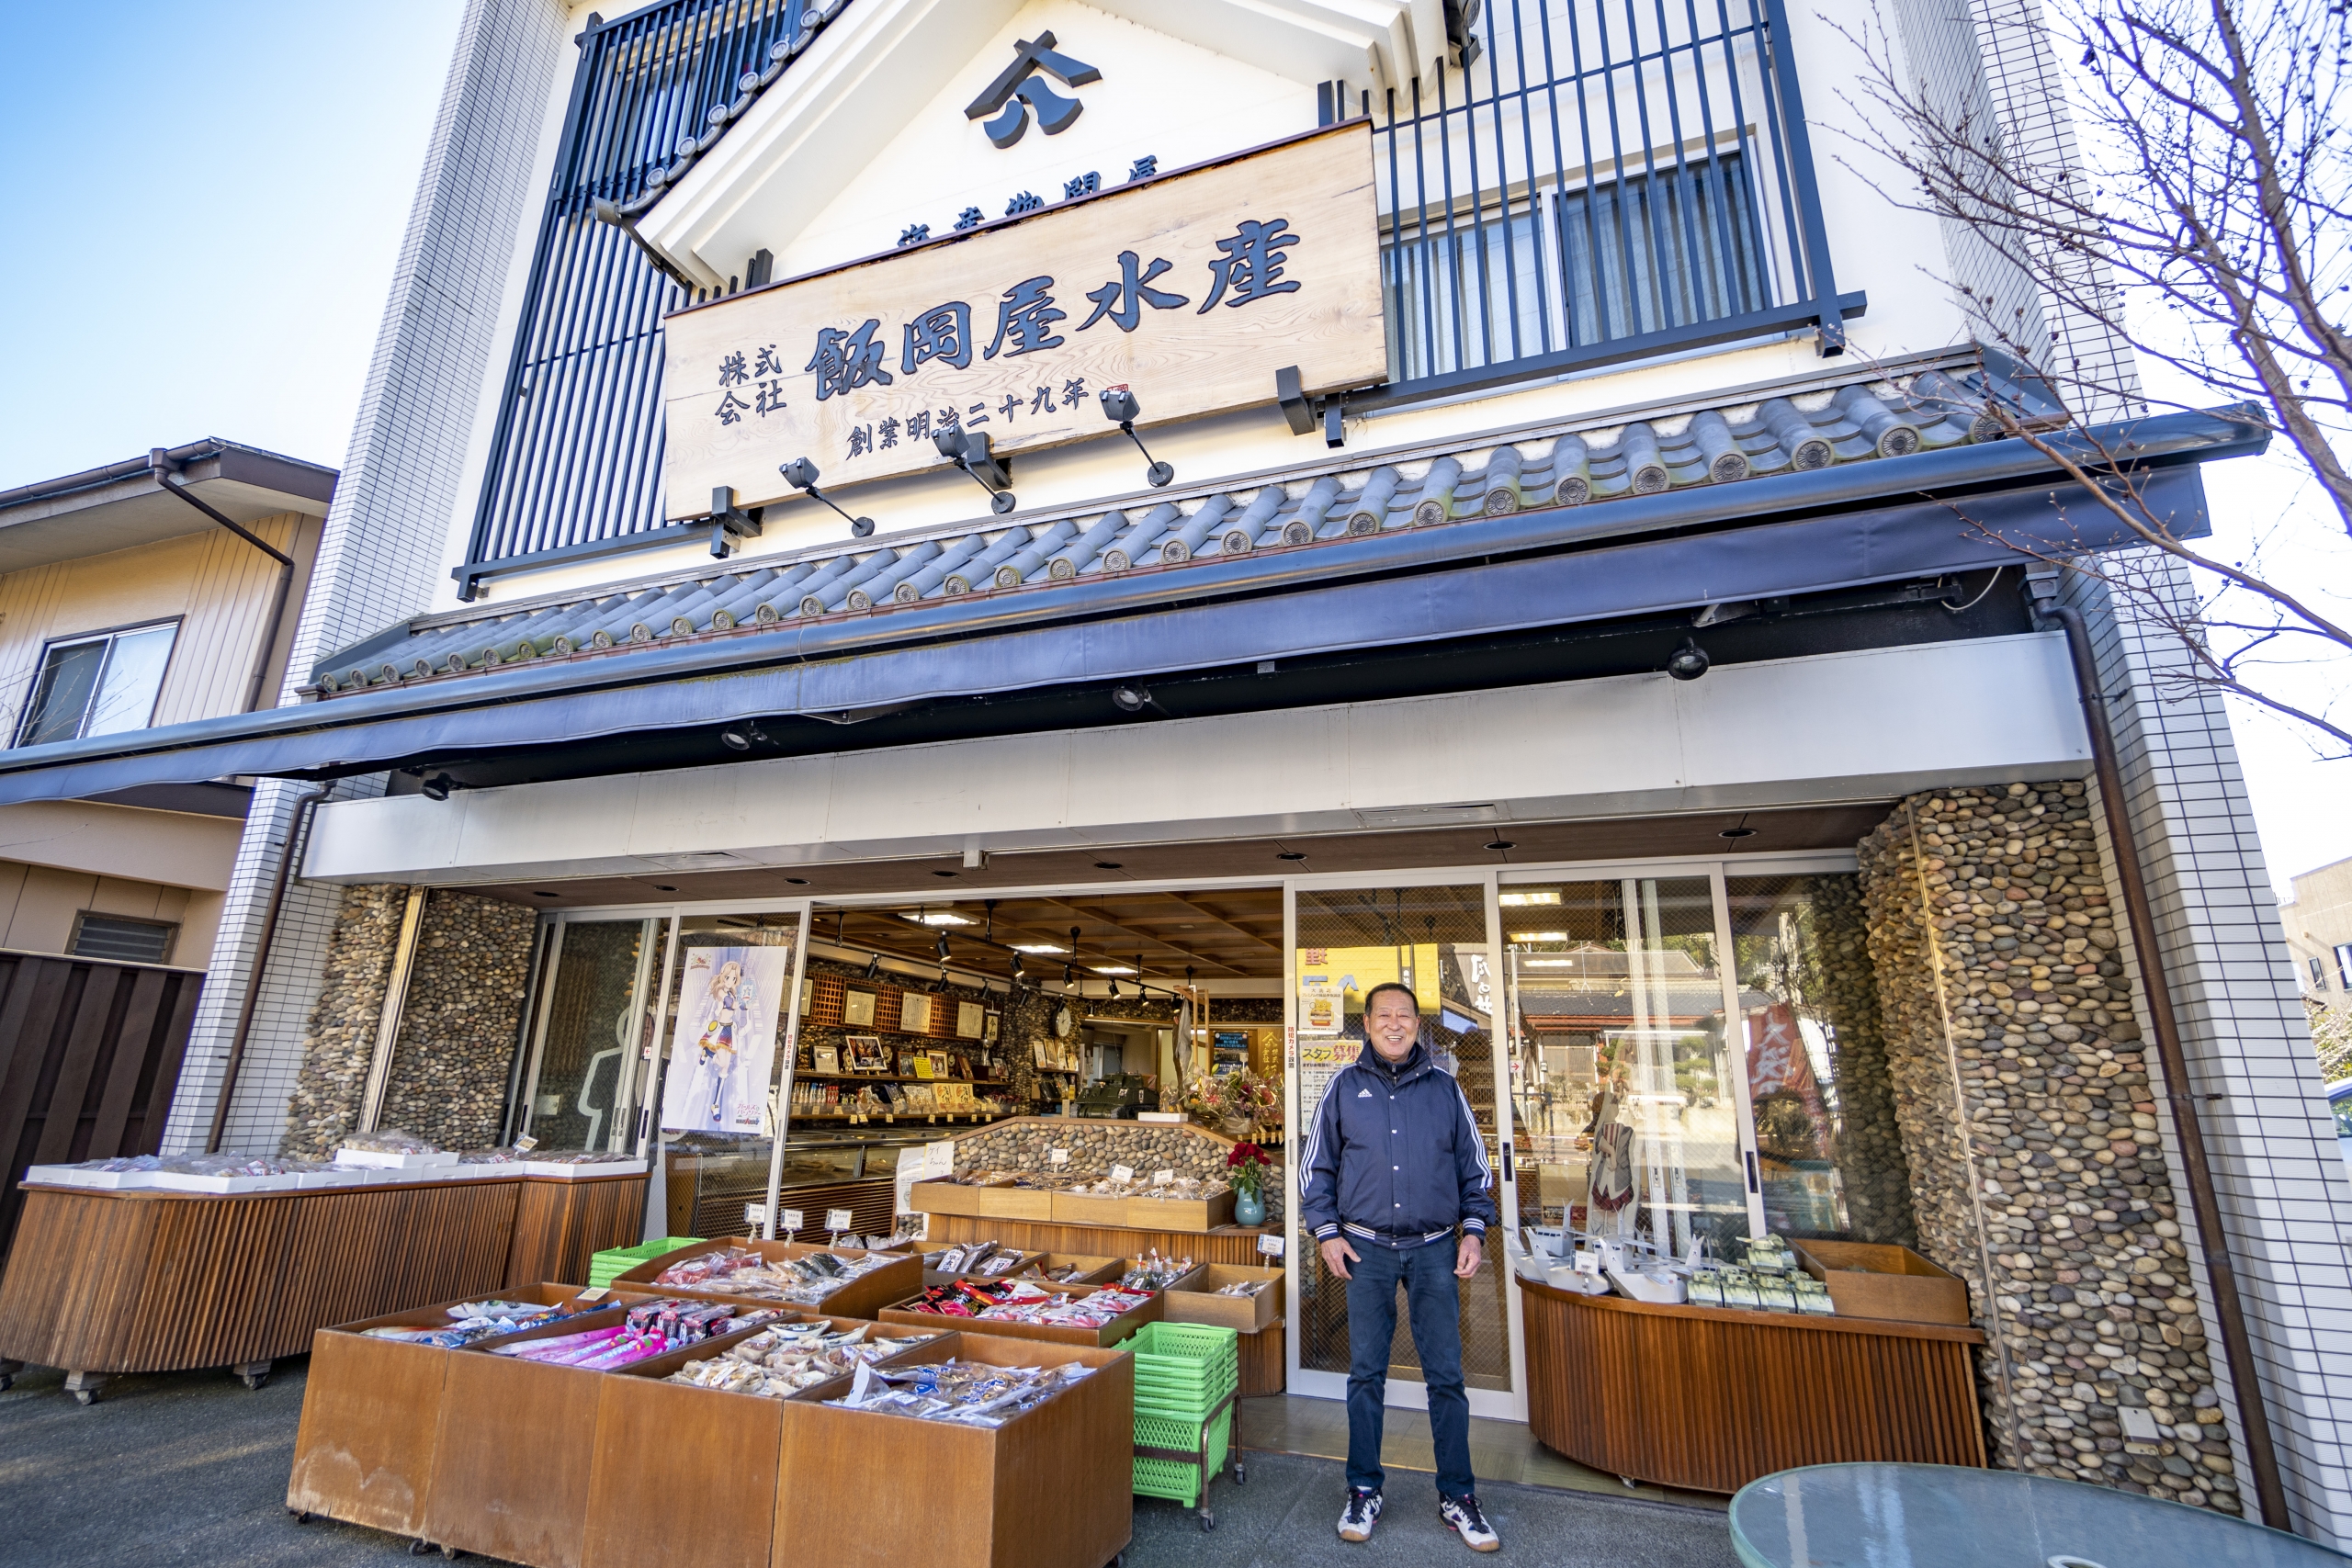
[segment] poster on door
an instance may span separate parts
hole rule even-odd
[[[776,1033],[791,965],[791,950],[786,947],[686,948],[678,1013],[662,1100],[661,1123],[664,1130],[745,1134],[759,1134],[776,1046]]]

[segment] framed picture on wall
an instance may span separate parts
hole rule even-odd
[[[837,1074],[841,1071],[838,1048],[829,1045],[816,1047],[814,1052],[815,1072],[826,1075]]]
[[[874,1024],[876,997],[875,992],[852,989],[845,992],[843,1001],[843,1022],[852,1026],[870,1027]]]
[[[983,1035],[985,1011],[979,1004],[971,1002],[958,1002],[956,1034],[961,1039],[980,1039]]]
[[[932,1026],[932,997],[926,993],[909,991],[901,997],[899,1029],[904,1032],[917,1034],[928,1033]]]
[[[889,1055],[879,1037],[871,1035],[851,1035],[845,1040],[849,1056],[849,1071],[862,1073],[887,1073],[889,1069]]]
[[[989,1012],[985,1018],[981,1037],[986,1043],[993,1043],[999,1039],[1001,1022],[1001,1013]]]

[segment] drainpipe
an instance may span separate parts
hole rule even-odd
[[[296,568],[294,560],[187,490],[170,481],[172,468],[166,450],[158,447],[149,453],[150,469],[160,487],[279,563],[270,612],[251,674],[243,711],[250,713],[259,708],[266,669],[279,636]]]
[[[266,909],[254,965],[247,981],[231,1045],[220,1092],[214,1111],[206,1145],[207,1154],[218,1153],[256,1008],[291,872],[300,857],[315,807],[328,796],[334,785],[323,784],[299,797]]]
[[[2028,570],[2026,584],[2038,630],[2057,626],[2065,632],[2109,833],[2116,850],[2117,872],[2132,938],[2141,965],[2165,1086],[2166,1104],[2189,1190],[2191,1206],[2222,1334],[2264,1524],[2287,1531],[2291,1526],[2239,1291],[2219,1212],[2218,1199],[2142,871],[2142,863],[2128,813],[2105,702],[2086,625],[2078,612],[2057,603],[2059,568],[2037,566]]]

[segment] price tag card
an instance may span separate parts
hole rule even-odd
[[[1258,1237],[1257,1249],[1260,1254],[1279,1259],[1285,1255],[1286,1238],[1281,1235],[1262,1234]]]
[[[1581,1250],[1576,1254],[1574,1267],[1576,1273],[1598,1277],[1601,1272],[1601,1260],[1599,1253],[1591,1250]]]
[[[1153,1173],[1152,1183],[1153,1187],[1163,1187],[1173,1183],[1175,1174],[1171,1168],[1162,1168]]]
[[[842,1232],[854,1229],[854,1218],[852,1211],[847,1209],[833,1209],[827,1212],[826,1229],[834,1232]]]
[[[598,1300],[609,1294],[609,1287],[594,1287],[582,1291],[576,1299],[583,1302]]]
[[[1123,1165],[1113,1165],[1110,1174],[1112,1179],[1116,1181],[1126,1182],[1133,1180],[1135,1173],[1132,1168]]]
[[[803,1212],[796,1209],[783,1209],[780,1213],[779,1230],[787,1233],[796,1233],[804,1228],[805,1223]]]
[[[515,1140],[514,1146],[525,1153],[536,1149],[538,1145],[538,1140],[533,1136],[525,1135],[519,1137]]]
[[[1048,1151],[1049,1165],[1057,1167],[1067,1165],[1069,1152],[1065,1148],[1055,1148]]]
[[[768,1212],[764,1203],[752,1203],[745,1206],[745,1217],[747,1225],[755,1230],[764,1226]]]

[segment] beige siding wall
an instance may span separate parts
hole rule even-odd
[[[83,911],[177,923],[180,929],[165,960],[175,966],[200,968],[208,965],[223,901],[219,893],[105,876],[51,867],[0,861],[0,947],[21,951],[64,953],[77,917]]]
[[[40,665],[42,649],[55,638],[176,618],[180,625],[153,722],[160,726],[241,712],[275,590],[277,563],[224,530],[215,527],[160,543],[0,575],[0,724],[10,741]],[[317,522],[288,513],[247,525],[259,536],[306,563],[317,536]]]

